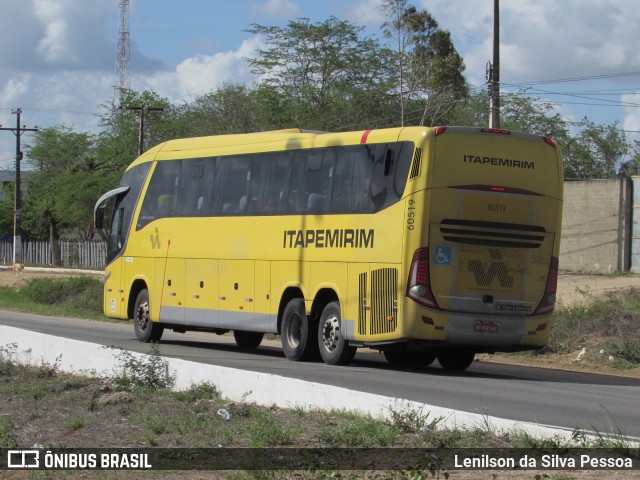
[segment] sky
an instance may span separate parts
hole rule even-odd
[[[502,0],[500,7],[500,72],[502,93],[525,90],[527,94],[554,103],[558,113],[572,122],[587,117],[596,124],[617,123],[630,139],[640,138],[640,121],[640,11],[635,0]],[[28,128],[64,125],[77,131],[98,132],[98,117],[113,100],[116,77],[116,51],[121,0],[0,0],[0,126],[16,127],[15,109],[22,108],[21,123]],[[229,82],[251,84],[254,80],[245,59],[254,55],[262,40],[246,31],[252,24],[286,26],[291,19],[308,18],[313,22],[321,22],[332,16],[363,26],[365,34],[383,39],[380,27],[385,20],[378,0],[130,0],[129,23],[131,60],[129,66],[130,87],[136,90],[152,89],[177,104],[188,102]],[[486,63],[492,58],[493,32],[493,0],[409,0],[418,9],[427,9],[444,29],[451,32],[454,45],[465,61],[467,80],[473,89],[485,89]],[[14,169],[16,138],[11,131],[0,131],[0,169]],[[32,134],[24,133],[20,141],[28,145]]]

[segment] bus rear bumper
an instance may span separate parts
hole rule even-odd
[[[474,345],[486,347],[496,347],[500,350],[505,347],[527,346],[540,347],[547,343],[550,332],[551,316],[499,316],[495,315],[489,316],[459,313],[450,313],[448,324],[445,328],[445,342],[456,345]]]

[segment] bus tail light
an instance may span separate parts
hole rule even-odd
[[[544,295],[534,314],[535,315],[539,315],[551,313],[554,309],[556,298],[559,262],[557,257],[551,257],[551,259],[547,281]]]
[[[410,269],[407,290],[407,296],[421,305],[432,308],[439,308],[430,287],[429,268],[429,252],[428,248],[421,248],[415,251]]]

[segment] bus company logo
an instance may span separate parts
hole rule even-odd
[[[514,284],[514,281],[513,277],[509,275],[506,267],[503,261],[501,252],[497,249],[490,248],[489,253],[492,261],[487,270],[485,270],[481,261],[477,260],[468,260],[468,271],[473,273],[477,286],[488,287],[497,277],[501,287],[506,288],[512,288]]]
[[[32,468],[36,469],[40,467],[40,452],[37,450],[8,450],[7,455],[7,468],[22,469]]]
[[[526,161],[504,158],[475,155],[463,155],[463,163],[469,164],[497,166],[502,167],[526,169],[535,170],[535,163],[531,161]]]
[[[155,228],[155,233],[151,235],[150,236],[151,248],[154,249],[160,249],[161,247],[161,243],[158,228]]]
[[[375,229],[319,229],[317,230],[285,230],[283,233],[283,248],[308,248],[312,247],[319,248],[373,248]]]

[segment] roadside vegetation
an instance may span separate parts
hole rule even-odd
[[[103,284],[99,278],[91,277],[86,275],[66,278],[38,278],[30,280],[25,284],[17,287],[9,286],[0,286],[0,308],[52,316],[60,316],[98,320],[108,320],[102,313]]]
[[[72,375],[60,371],[57,364],[26,365],[18,359],[25,357],[16,344],[0,346],[0,448],[153,448],[184,448],[193,449],[219,447],[234,448],[423,448],[427,449],[492,448],[521,449],[608,448],[627,454],[631,445],[620,435],[604,435],[589,436],[583,431],[576,430],[570,439],[564,437],[538,438],[521,431],[499,431],[488,423],[455,429],[445,427],[443,418],[433,417],[429,411],[411,409],[400,401],[390,409],[388,419],[381,419],[345,411],[306,411],[302,408],[285,409],[259,406],[246,401],[232,402],[222,397],[215,384],[199,382],[185,391],[171,391],[174,381],[156,346],[152,346],[146,359],[134,358],[129,352],[118,350],[118,364],[112,374],[101,377]],[[362,478],[366,475],[322,469],[293,472],[230,472],[223,478]],[[434,457],[400,471],[378,472],[369,478],[450,478],[442,463]],[[536,478],[531,470],[522,476],[507,478]],[[192,476],[184,475],[179,478],[205,478],[196,472]],[[100,478],[120,478],[111,476],[102,471]],[[63,477],[72,479],[73,471]],[[561,478],[547,475],[538,478]],[[567,475],[562,478],[579,478]]]

